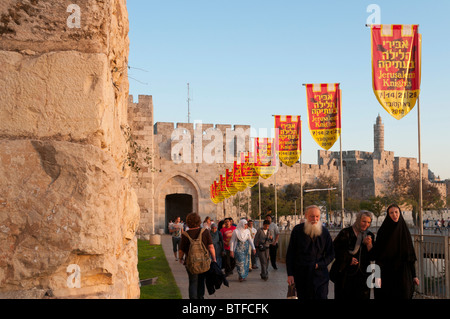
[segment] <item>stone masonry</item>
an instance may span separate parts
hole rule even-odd
[[[128,17],[125,0],[94,0],[78,1],[75,7],[73,1],[39,0],[2,0],[0,6],[0,277],[0,298],[139,298],[140,293],[137,266],[137,231],[139,224],[139,208],[136,194],[130,185],[130,171],[126,165],[128,149],[121,126],[127,124],[128,92],[127,68],[129,47],[128,32]]]

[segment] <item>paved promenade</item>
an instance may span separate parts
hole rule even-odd
[[[223,286],[210,296],[206,290],[205,295],[205,299],[286,299],[287,293],[287,277],[285,263],[277,262],[278,269],[276,271],[269,265],[269,278],[267,282],[260,278],[260,268],[250,272],[245,282],[239,282],[236,269],[233,274],[227,278],[229,282],[229,287]],[[188,277],[184,266],[175,260],[172,249],[172,241],[170,235],[161,235],[161,243],[176,282],[181,292],[183,299],[188,299]],[[328,299],[333,299],[333,283],[330,282]]]

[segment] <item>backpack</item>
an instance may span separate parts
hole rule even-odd
[[[202,241],[202,233],[206,229],[202,228],[199,235],[197,239],[192,239],[187,232],[184,231],[183,234],[190,240],[190,245],[189,252],[186,257],[186,266],[188,270],[191,274],[200,274],[206,272],[210,269],[211,260],[209,256],[209,253]]]

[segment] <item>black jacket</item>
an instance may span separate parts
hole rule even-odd
[[[209,295],[214,294],[215,290],[220,289],[221,285],[223,284],[228,287],[229,287],[229,283],[224,274],[216,262],[211,262],[210,270],[205,273],[205,282]]]

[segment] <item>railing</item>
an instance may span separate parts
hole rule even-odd
[[[450,299],[450,236],[428,235],[422,235],[412,234],[417,259],[416,266],[416,272],[421,284],[416,289],[415,298],[438,299]],[[280,234],[279,240],[278,257],[278,261],[285,262],[286,253],[290,237],[290,230],[283,230]],[[339,229],[330,229],[330,233],[333,239],[338,233]]]
[[[427,298],[446,299],[450,299],[450,252],[449,248],[450,238],[447,236],[442,236],[426,235],[422,236],[418,235],[413,235],[415,250],[418,261],[416,264],[417,273],[419,277],[420,283],[417,289],[418,297]]]

